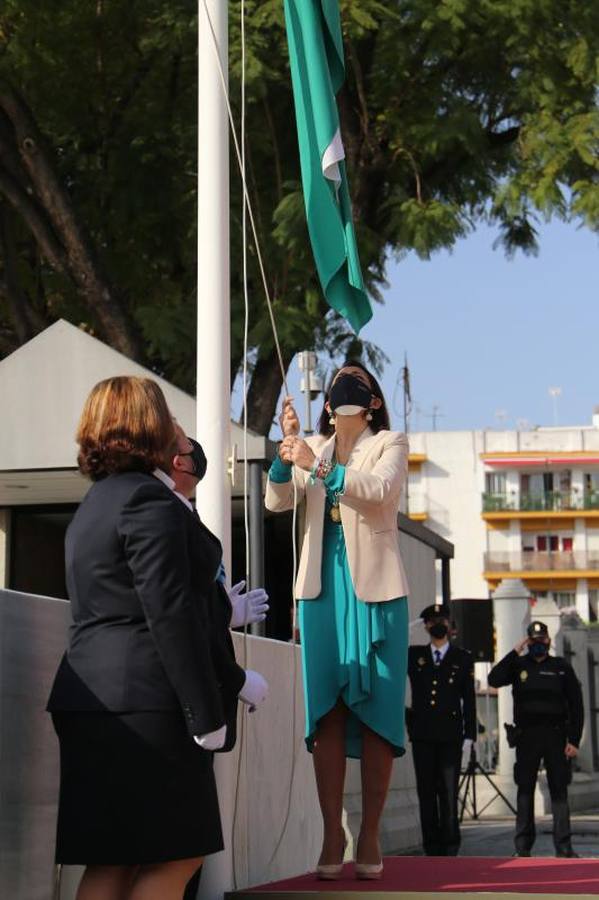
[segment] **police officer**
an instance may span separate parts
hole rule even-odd
[[[460,844],[458,813],[458,787],[463,745],[471,747],[476,737],[476,719],[473,658],[470,652],[449,643],[450,612],[448,606],[436,604],[426,607],[420,615],[431,639],[429,644],[409,647],[408,670],[412,693],[412,706],[407,712],[408,731],[411,739],[417,785],[424,853],[431,856],[457,856]]]
[[[528,626],[527,637],[490,670],[488,681],[492,687],[512,686],[515,726],[511,743],[516,745],[515,781],[517,785],[517,812],[515,842],[516,856],[529,857],[535,840],[534,793],[540,763],[544,761],[552,804],[554,845],[557,857],[578,857],[572,848],[567,790],[571,777],[571,761],[577,754],[583,726],[584,714],[581,688],[573,669],[564,658],[549,656],[550,640],[547,627],[543,622],[534,621]]]

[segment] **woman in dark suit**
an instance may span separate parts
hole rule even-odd
[[[69,646],[59,668],[48,704],[60,742],[61,774],[56,863],[86,865],[76,900],[180,900],[187,882],[206,856],[223,848],[212,751],[232,745],[237,697],[254,704],[265,697],[265,683],[248,686],[245,671],[235,664],[214,580],[223,554],[220,543],[177,498],[167,471],[176,447],[175,426],[160,387],[148,378],[116,377],[97,384],[86,402],[77,434],[80,470],[94,481],[68,529],[66,541],[67,583],[73,618]]]

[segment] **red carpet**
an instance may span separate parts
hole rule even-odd
[[[353,863],[345,866],[343,879],[335,882],[318,881],[313,874],[306,875],[230,894],[231,898],[252,897],[256,900],[256,894],[283,894],[293,898],[294,894],[322,894],[329,893],[362,894],[375,893],[391,895],[434,893],[470,893],[599,895],[599,859],[511,858],[468,858],[386,857],[383,880],[373,882],[359,882],[354,878]]]

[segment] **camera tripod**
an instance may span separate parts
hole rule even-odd
[[[478,819],[497,797],[501,798],[515,816],[516,809],[495,783],[489,773],[478,761],[474,744],[471,748],[468,764],[460,779],[458,793],[460,800],[460,808],[459,821],[462,822],[468,800],[472,819]],[[476,779],[476,775],[482,775],[489,783],[495,792],[489,801],[480,809],[478,809]]]

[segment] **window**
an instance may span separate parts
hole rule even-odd
[[[66,530],[76,510],[76,505],[35,507],[31,506],[13,507],[11,517],[11,556],[9,568],[9,588],[17,591],[66,599],[64,552],[64,540]]]
[[[559,471],[559,488],[560,492],[568,494],[571,489],[571,470],[568,469]]]
[[[551,472],[542,473],[526,474],[521,476],[521,489],[522,493],[527,493],[532,495],[539,496],[545,493],[553,490],[554,476]]]
[[[599,509],[599,472],[594,472],[592,473],[585,473],[584,478],[584,496],[585,508]]]
[[[599,590],[595,589],[591,589],[588,593],[589,602],[589,606],[590,622],[597,622],[599,619]]]
[[[549,552],[553,553],[559,551],[559,537],[556,535],[538,535],[536,539],[537,547],[537,552]]]
[[[585,490],[590,491],[594,490],[599,491],[599,472],[595,472],[591,473],[585,473],[584,480]]]
[[[571,608],[576,606],[576,595],[574,591],[566,591],[562,592],[553,592],[553,599],[559,609]]]
[[[507,489],[506,480],[506,472],[489,472],[491,473],[486,473],[485,478],[486,483],[485,487],[487,493],[494,494],[505,494]]]
[[[573,537],[562,537],[562,548],[563,552],[573,552]]]

